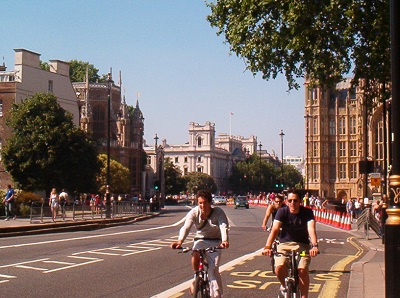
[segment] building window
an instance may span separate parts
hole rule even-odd
[[[347,177],[346,164],[344,163],[340,163],[339,166],[339,178],[342,179],[346,179]]]
[[[313,157],[317,157],[319,156],[318,153],[318,143],[314,142],[313,145]]]
[[[329,174],[330,180],[331,180],[335,181],[336,179],[336,166],[335,164],[331,164],[329,167]]]
[[[318,134],[318,118],[316,117],[314,118],[313,119],[313,134],[316,135]]]
[[[339,134],[342,135],[346,134],[346,123],[345,119],[346,121],[345,117],[340,117],[339,120]]]
[[[185,156],[184,158],[184,162],[187,163],[188,161],[188,157]]]
[[[329,134],[332,135],[336,135],[336,128],[335,119],[329,119]]]
[[[178,163],[179,161],[179,157],[175,157],[175,163]]]
[[[350,178],[353,179],[357,178],[357,163],[351,163],[350,166]]]
[[[198,156],[197,158],[197,162],[201,162],[202,160],[201,161],[201,156]]]
[[[4,116],[3,115],[3,100],[0,100],[0,117]]]
[[[312,90],[311,88],[311,98],[312,104],[317,104],[318,96],[318,90],[317,88],[313,88]]]
[[[50,80],[48,82],[48,92],[54,93],[53,92],[53,82],[54,81]]]
[[[339,142],[339,156],[341,157],[345,157],[346,155],[346,142]]]
[[[357,156],[357,142],[355,141],[351,141],[349,145],[350,145],[350,156],[353,157]]]
[[[202,171],[202,167],[198,167],[197,170],[197,172],[201,173]]]
[[[313,172],[312,173],[312,178],[313,180],[317,180],[319,177],[319,165],[317,164],[313,164],[312,167]]]
[[[357,132],[357,121],[356,116],[351,116],[349,120],[350,121],[349,126],[349,133],[353,135],[355,135]]]
[[[335,158],[336,156],[336,143],[333,142],[329,144],[329,155],[331,158]]]
[[[200,147],[202,146],[202,139],[203,138],[199,137],[197,139],[197,146]]]
[[[184,174],[185,176],[188,172],[188,168],[185,167],[184,170]]]

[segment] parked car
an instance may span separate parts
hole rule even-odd
[[[246,207],[244,208],[249,209],[249,203],[247,199],[247,197],[243,196],[239,196],[235,198],[234,204],[234,208],[237,209],[239,207]]]
[[[227,203],[227,199],[223,196],[215,196],[213,199],[213,204],[216,205],[226,205]]]

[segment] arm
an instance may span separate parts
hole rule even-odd
[[[268,206],[266,210],[265,216],[263,220],[262,227],[263,230],[266,231],[266,227],[268,220],[272,213],[273,209],[273,205],[272,204]]]
[[[221,234],[221,239],[222,241],[220,246],[223,248],[228,248],[229,246],[229,222],[224,212],[223,211],[221,217],[219,221],[219,226]]]
[[[282,224],[280,221],[274,220],[270,235],[269,236],[267,239],[266,244],[262,253],[264,255],[272,256],[272,251],[271,247],[274,240],[278,235]]]
[[[319,251],[318,246],[316,230],[315,226],[316,228],[315,220],[311,220],[307,222],[307,227],[310,240],[311,240],[312,248],[309,253],[310,253],[310,256],[313,257],[317,255]]]

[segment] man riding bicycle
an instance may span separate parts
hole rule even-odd
[[[201,190],[196,195],[198,206],[197,206],[187,213],[184,225],[180,230],[178,238],[178,241],[171,244],[172,249],[181,248],[183,242],[189,233],[192,226],[194,224],[197,230],[195,235],[193,249],[199,249],[218,246],[222,248],[229,248],[229,242],[228,235],[229,225],[228,220],[224,211],[218,207],[212,207],[212,196],[209,191]],[[219,265],[221,252],[218,250],[211,253],[207,253],[206,258],[208,265],[208,271],[211,297],[223,297],[223,290],[221,276],[219,272]],[[195,273],[199,265],[200,257],[199,252],[193,251],[192,256],[192,266]],[[193,284],[190,290],[192,294],[193,291]]]
[[[274,219],[279,208],[287,206],[284,203],[284,195],[282,194],[277,194],[271,202],[271,204],[267,207],[264,219],[263,220],[262,226],[261,226],[264,231],[269,230],[267,231],[271,230],[266,228],[269,218],[272,214],[272,223]]]
[[[287,204],[288,208],[280,208],[277,213],[274,220],[271,232],[268,238],[262,254],[272,256],[272,251],[271,249],[273,241],[280,232],[280,243],[277,249],[278,253],[283,253],[290,250],[303,251],[309,251],[309,256],[302,257],[298,266],[299,283],[299,287],[303,298],[308,297],[309,279],[308,269],[311,261],[310,258],[316,256],[319,252],[318,247],[314,216],[312,210],[304,207],[300,205],[301,199],[300,192],[296,190],[288,191]],[[288,275],[287,269],[285,265],[285,256],[274,256],[276,268],[275,272],[281,284],[281,292],[284,291],[285,279]],[[310,247],[310,240],[311,242],[311,250]]]

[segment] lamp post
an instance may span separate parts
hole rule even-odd
[[[107,110],[107,157],[106,190],[106,218],[111,218],[111,200],[110,179],[110,153],[111,131],[111,104],[112,88],[112,84],[113,82],[111,73],[112,72],[108,73],[107,85],[108,89]]]
[[[159,176],[160,178],[159,168],[158,151],[157,146],[158,148],[158,142],[159,138],[156,132],[154,139],[155,141],[155,173],[156,177],[155,178],[154,185],[156,193],[155,193],[157,198],[158,196],[158,189],[160,181]],[[157,180],[157,185],[156,187],[155,183]]]
[[[400,120],[398,118],[400,107],[400,70],[399,66],[400,62],[400,58],[398,54],[400,50],[400,1],[390,0],[390,7],[391,53],[392,96],[391,113],[392,143],[392,165],[391,174],[389,178],[389,187],[390,193],[389,206],[386,211],[388,216],[385,226],[385,291],[386,297],[396,297],[400,291],[400,284],[397,280],[400,275],[400,268],[398,265],[400,262],[400,244],[399,240],[400,228],[400,141]]]
[[[284,163],[283,158],[284,160],[283,153],[283,149],[284,145],[283,138],[285,134],[284,135],[282,128],[281,131],[279,135],[280,135],[281,139],[281,174],[282,178],[281,181],[284,181]]]
[[[262,175],[262,164],[261,153],[262,145],[261,140],[258,146],[259,147],[260,163],[260,170],[259,189],[261,193],[261,187],[262,181],[261,183]]]

